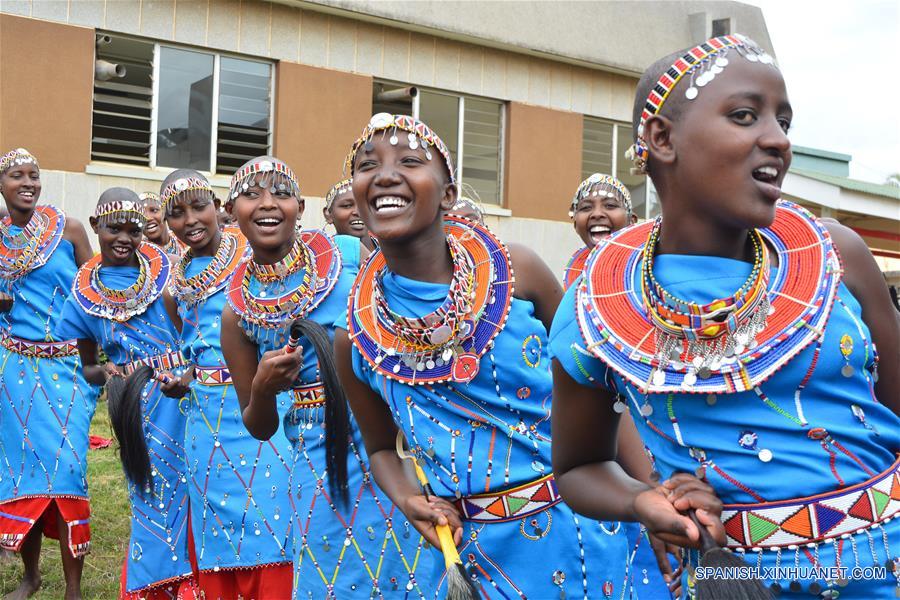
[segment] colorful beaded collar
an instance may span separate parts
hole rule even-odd
[[[507,248],[484,225],[459,217],[446,215],[445,228],[455,265],[454,276],[445,302],[433,312],[417,319],[398,319],[395,313],[384,310],[385,300],[381,291],[381,281],[387,271],[385,257],[377,248],[364,263],[351,291],[348,312],[349,334],[355,346],[373,369],[387,378],[408,384],[424,384],[438,382],[469,382],[478,374],[480,359],[505,325],[513,294],[513,272]]]
[[[779,267],[768,283],[766,296],[771,305],[762,328],[755,337],[755,347],[731,347],[732,353],[700,374],[697,365],[690,360],[687,346],[682,344],[679,356],[669,353],[667,365],[660,364],[657,344],[660,331],[650,316],[641,294],[643,249],[655,225],[652,221],[616,232],[591,254],[576,293],[576,316],[588,352],[602,360],[643,393],[689,392],[694,393],[730,393],[750,390],[766,380],[823,333],[841,277],[840,261],[827,230],[805,209],[791,202],[779,201],[773,226],[758,231],[761,236],[778,253]]]
[[[144,313],[149,306],[160,297],[165,288],[169,278],[171,267],[170,261],[164,250],[153,244],[143,241],[136,253],[139,265],[139,275],[135,283],[124,289],[109,288],[100,281],[100,273],[102,257],[99,253],[82,265],[76,274],[72,289],[74,297],[81,307],[90,315],[119,322],[124,322],[137,315]]]
[[[188,250],[174,268],[170,291],[178,302],[189,307],[195,305],[223,289],[229,281],[232,274],[240,263],[249,256],[249,247],[245,239],[222,232],[220,243],[215,255],[205,269],[192,277],[186,277],[187,269],[194,257],[192,251]]]
[[[63,235],[65,227],[65,213],[51,205],[43,205],[35,208],[31,218],[22,231],[16,234],[10,234],[11,218],[7,215],[0,223],[0,278],[10,281],[20,278],[46,263],[57,247]]]
[[[178,258],[184,254],[188,246],[182,242],[174,235],[170,231],[169,240],[165,245],[161,246],[164,251],[171,256]]]
[[[570,258],[565,268],[563,283],[564,290],[566,290],[574,284],[583,273],[588,257],[593,249],[593,247],[583,246],[574,252]]]
[[[320,230],[303,230],[299,236],[304,248],[303,256],[309,257],[303,264],[304,276],[294,288],[285,288],[282,278],[265,285],[258,281],[251,270],[249,260],[239,264],[234,272],[228,292],[228,301],[235,313],[241,317],[242,326],[251,333],[258,328],[268,329],[283,328],[296,318],[304,318],[320,304],[334,288],[342,267],[341,255],[330,236]],[[257,292],[250,291],[254,287],[259,287]],[[255,280],[258,286],[251,285]]]

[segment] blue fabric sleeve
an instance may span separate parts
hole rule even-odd
[[[584,348],[585,344],[579,328],[575,312],[576,292],[576,286],[571,286],[566,292],[558,308],[554,318],[549,336],[549,353],[551,358],[557,360],[573,380],[582,385],[592,387],[606,387],[607,368],[604,363]]]
[[[339,234],[334,236],[334,241],[340,252],[343,260],[343,268],[348,268],[354,271],[354,273],[358,272],[360,264],[360,239],[352,236]]]
[[[74,297],[70,296],[65,303],[54,333],[57,338],[61,340],[89,339],[100,342],[90,326],[89,321],[90,318],[77,303],[77,301]]]

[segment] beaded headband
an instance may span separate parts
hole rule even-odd
[[[259,187],[268,189],[270,193],[290,190],[293,196],[299,200],[301,196],[298,181],[293,171],[282,161],[277,159],[263,158],[246,165],[237,170],[231,179],[230,192],[230,197],[233,201],[243,192],[248,190],[252,187]]]
[[[93,217],[99,224],[105,226],[114,223],[133,223],[143,228],[146,223],[146,217],[144,213],[144,202],[139,200],[138,201],[126,200],[117,200],[97,205],[95,209]]]
[[[424,151],[426,159],[430,161],[432,157],[430,147],[434,147],[443,157],[447,168],[451,185],[457,183],[450,153],[447,147],[438,135],[424,123],[407,115],[392,115],[388,113],[379,113],[372,116],[369,122],[358,139],[354,142],[346,159],[344,169],[345,173],[353,174],[353,161],[361,146],[367,148],[375,134],[379,131],[385,132],[391,128],[390,144],[395,145],[399,144],[398,130],[407,132],[407,142],[410,149],[415,150],[421,146]]]
[[[0,175],[12,166],[16,166],[24,164],[32,164],[38,167],[38,162],[35,156],[30,153],[26,148],[18,148],[13,150],[12,150],[0,157]]]
[[[325,198],[325,207],[326,211],[330,211],[333,203],[336,198],[341,195],[352,190],[352,178],[347,178],[338,182],[330,189]]]
[[[700,87],[704,87],[720,74],[729,63],[727,55],[732,48],[748,61],[776,66],[773,58],[751,39],[738,33],[710,39],[690,49],[677,59],[659,78],[650,91],[641,114],[635,142],[628,150],[625,155],[634,162],[633,174],[646,174],[649,151],[643,137],[644,123],[652,116],[659,114],[666,100],[681,79],[690,75],[690,85],[685,91],[685,97],[691,101],[698,96]]]
[[[160,201],[161,207],[164,215],[168,215],[172,202],[179,196],[192,193],[197,196],[212,199],[214,198],[214,193],[209,183],[205,179],[198,177],[184,177],[176,180],[165,186],[161,192]]]
[[[153,192],[143,192],[138,195],[140,200],[146,205],[150,204],[161,205],[160,199],[159,195]]]
[[[623,201],[626,213],[630,215],[632,211],[632,206],[630,193],[626,186],[619,180],[611,175],[595,173],[591,175],[580,184],[571,202],[569,213],[570,218],[574,216],[574,210],[580,200],[586,198],[591,195],[613,198],[618,194]],[[600,188],[605,187],[612,188],[605,190]]]

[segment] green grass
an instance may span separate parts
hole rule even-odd
[[[85,559],[82,582],[82,591],[85,598],[112,599],[118,597],[120,573],[129,537],[129,505],[125,483],[115,442],[109,448],[88,451],[88,482],[91,499],[92,517],[91,521],[92,549]],[[44,537],[41,555],[41,571],[43,582],[40,591],[32,597],[37,600],[62,598],[65,588],[58,541]],[[6,557],[0,565],[0,596],[12,591],[17,587],[22,573],[22,564],[18,555]],[[112,438],[105,402],[99,402],[91,427],[91,434]]]

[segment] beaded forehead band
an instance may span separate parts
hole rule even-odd
[[[160,202],[163,214],[168,215],[170,211],[173,201],[180,196],[187,196],[212,200],[215,196],[209,183],[204,178],[190,176],[177,179],[165,186],[161,193]]]
[[[97,205],[94,212],[93,217],[100,225],[104,226],[116,223],[133,223],[143,228],[146,223],[146,217],[144,213],[144,202],[139,200],[138,201],[126,200],[117,200]]]
[[[1,174],[11,167],[26,164],[32,164],[36,167],[38,167],[38,163],[36,157],[30,153],[26,148],[18,148],[13,150],[12,150],[0,157],[0,174]]]
[[[160,205],[160,196],[153,192],[143,192],[138,195],[140,200],[146,204],[151,204]]]
[[[451,157],[449,151],[444,143],[436,133],[424,123],[407,115],[392,115],[388,113],[378,113],[372,117],[360,136],[353,144],[345,162],[344,172],[353,174],[353,161],[360,148],[371,150],[371,142],[375,134],[380,131],[385,135],[391,130],[389,141],[392,145],[396,145],[400,142],[399,131],[406,131],[406,142],[411,150],[415,150],[421,146],[424,151],[426,159],[430,161],[432,157],[430,147],[436,149],[444,159],[448,172],[451,184],[456,185],[456,179]]]
[[[713,38],[691,49],[678,58],[659,78],[649,93],[641,115],[635,143],[626,151],[626,157],[634,162],[633,174],[646,174],[649,151],[643,137],[645,122],[651,117],[660,113],[665,102],[680,80],[690,76],[690,84],[684,93],[687,100],[693,100],[699,95],[699,89],[708,84],[727,67],[729,50],[733,49],[747,60],[777,67],[773,58],[751,39],[737,33],[735,34]]]
[[[325,198],[325,207],[326,211],[330,211],[334,200],[339,196],[345,193],[352,191],[352,178],[348,178],[342,180],[337,183],[330,189]]]
[[[618,195],[622,199],[626,213],[630,215],[632,211],[632,206],[630,193],[626,186],[619,180],[611,175],[596,173],[591,175],[580,184],[571,202],[569,213],[569,217],[574,217],[574,211],[579,201],[590,196],[614,198]]]
[[[277,159],[263,158],[246,165],[237,170],[232,177],[230,188],[230,199],[234,200],[242,193],[253,187],[258,187],[266,189],[271,193],[278,191],[291,191],[292,195],[299,200],[301,196],[298,182],[294,172],[282,161]]]

